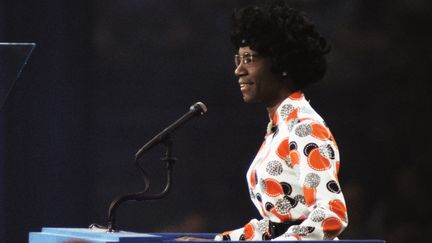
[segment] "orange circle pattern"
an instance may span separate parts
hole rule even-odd
[[[313,170],[320,171],[326,170],[330,168],[331,166],[329,159],[328,159],[321,155],[318,148],[315,148],[309,153],[308,158],[307,160],[309,165]]]
[[[344,204],[341,200],[335,199],[333,201],[332,199],[329,203],[330,210],[337,214],[341,220],[346,222],[347,218],[346,219],[346,214],[347,210]]]

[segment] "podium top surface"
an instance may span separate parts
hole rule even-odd
[[[43,228],[42,233],[54,234],[71,236],[79,238],[95,238],[107,240],[117,240],[121,238],[160,238],[160,236],[144,233],[139,233],[123,231],[115,232],[108,232],[105,230],[99,229],[77,228]]]
[[[195,237],[207,239],[202,241],[194,240],[197,243],[201,242],[204,243],[213,242],[214,233],[140,233],[121,231],[112,233],[101,229],[75,228],[43,228],[41,232],[31,232],[29,235],[29,243],[62,243],[66,242],[95,243],[109,242],[128,243],[169,243],[180,242],[175,240],[180,237]],[[386,243],[382,240],[339,240],[338,243]],[[308,243],[315,243],[334,242],[332,241],[326,241],[308,241]],[[256,241],[259,242],[269,242],[267,241]],[[301,241],[293,241],[297,243]]]

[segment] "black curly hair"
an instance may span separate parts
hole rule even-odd
[[[231,40],[236,49],[247,46],[256,51],[261,55],[271,59],[271,68],[272,72],[277,73],[287,72],[288,76],[293,80],[294,89],[299,90],[322,79],[326,71],[327,67],[325,56],[331,49],[327,42],[316,30],[314,26],[303,13],[289,6],[286,1],[277,0],[275,1],[266,1],[260,0],[258,5],[249,6],[235,11],[232,16],[232,27]]]

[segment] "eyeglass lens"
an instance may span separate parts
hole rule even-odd
[[[248,53],[244,53],[246,54],[240,55],[237,54],[234,56],[234,60],[237,67],[238,65],[239,67],[240,63],[247,64],[253,62],[253,59],[254,55]]]

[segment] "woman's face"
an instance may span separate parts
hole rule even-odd
[[[237,66],[234,73],[239,78],[238,82],[243,96],[243,100],[248,103],[258,102],[262,102],[269,106],[274,104],[278,98],[278,94],[283,87],[283,82],[280,75],[277,75],[271,72],[271,62],[269,58],[260,56],[257,52],[247,47],[239,48],[236,62]]]

